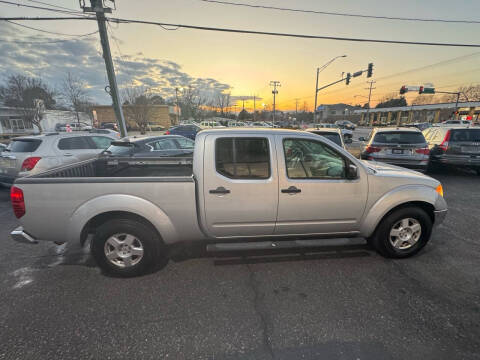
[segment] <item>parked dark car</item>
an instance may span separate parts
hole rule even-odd
[[[118,127],[116,123],[102,123],[100,127],[102,129],[108,129],[113,130],[119,132]]]
[[[127,138],[117,141],[112,142],[111,146],[104,151],[104,154],[118,156],[149,157],[189,156],[193,154],[195,141],[182,136],[170,135],[165,135],[163,136],[146,137],[136,138]]]
[[[421,170],[426,170],[429,162],[429,149],[423,134],[416,127],[406,128],[394,127],[396,128],[374,128],[368,139],[360,138],[358,139],[365,142],[360,158],[367,160],[372,160],[396,165],[404,167],[409,167]]]
[[[430,152],[430,170],[437,170],[443,166],[448,165],[470,168],[476,171],[480,176],[480,128],[452,127],[438,127],[432,129],[426,136]]]
[[[169,129],[165,132],[165,135],[178,135],[186,137],[193,140],[195,139],[198,132],[202,130],[202,128],[198,126],[193,124],[188,124],[190,125],[181,125],[173,127]]]
[[[347,120],[339,120],[334,123],[338,126],[338,127],[342,129],[355,130],[356,126],[355,124]]]

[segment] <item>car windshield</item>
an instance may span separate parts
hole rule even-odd
[[[422,144],[426,142],[424,137],[421,132],[399,131],[395,131],[391,132],[379,132],[374,136],[373,142],[379,144]]]
[[[450,141],[453,142],[463,142],[461,141],[470,142],[480,142],[480,129],[453,129],[450,137]]]
[[[328,132],[314,131],[315,134],[323,136],[329,140],[335,143],[340,146],[343,146],[340,135],[337,133]]]
[[[35,139],[14,139],[7,149],[11,152],[23,153],[32,152],[36,151],[40,145],[42,141],[43,140]]]

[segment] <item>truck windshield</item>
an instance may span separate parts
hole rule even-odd
[[[380,132],[375,135],[373,142],[381,144],[422,144],[426,142],[424,137],[422,133],[418,132],[413,132],[405,131],[403,132],[399,131],[394,132]]]

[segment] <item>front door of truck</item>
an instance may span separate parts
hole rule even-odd
[[[243,136],[240,132],[233,135],[208,135],[205,140],[205,153],[203,178],[204,222],[209,233],[215,237],[237,237],[271,235],[274,230],[277,210],[278,196],[278,178],[276,173],[275,150],[272,134],[250,134]]]
[[[294,137],[279,135],[276,140],[278,159],[279,187],[279,200],[278,215],[275,234],[322,234],[347,233],[358,231],[366,203],[368,190],[367,174],[358,166],[358,177],[354,179],[347,179],[347,167],[351,160],[337,149],[320,139]]]

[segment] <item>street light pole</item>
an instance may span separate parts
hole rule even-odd
[[[270,81],[270,86],[273,86],[272,95],[273,93],[273,112],[272,123],[272,127],[274,127],[275,123],[276,104],[276,94],[278,94],[278,92],[277,87],[281,87],[281,85],[279,81]]]
[[[315,95],[314,114],[313,119],[315,124],[316,122],[317,107],[317,103],[318,91],[319,91],[318,86],[319,73],[325,69],[327,67],[334,61],[338,58],[343,57],[347,57],[347,55],[340,55],[342,56],[337,56],[332,59],[321,67],[317,67],[316,78]]]

